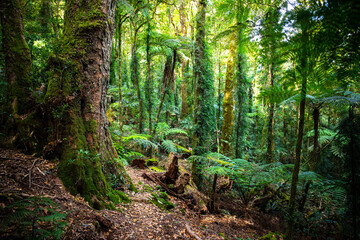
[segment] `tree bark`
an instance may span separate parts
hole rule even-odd
[[[274,103],[270,103],[269,106],[269,116],[268,120],[267,139],[267,147],[266,158],[266,162],[269,163],[273,161],[273,151],[275,147],[274,140],[274,134],[273,132],[274,122],[275,108]],[[270,63],[269,68],[269,76],[268,74],[269,82],[271,87],[274,87],[274,80],[273,73],[274,71],[273,67],[273,63]]]
[[[109,124],[106,115],[106,95],[109,83],[110,57],[114,27],[115,1],[97,0],[96,2],[88,0],[67,0],[65,6],[63,44],[61,54],[51,57],[52,73],[53,77],[50,79],[46,99],[48,105],[53,114],[57,113],[61,121],[56,121],[56,117],[52,117],[52,142],[57,143],[53,150],[60,160],[58,173],[65,187],[74,195],[80,193],[91,206],[98,209],[105,207],[112,207],[105,200],[119,201],[127,199],[125,195],[112,189],[105,176],[112,175],[117,186],[124,187],[131,185],[131,181],[121,164],[114,160],[117,156],[110,137]]]
[[[234,103],[235,105],[234,96],[234,65],[236,56],[235,45],[235,34],[232,34],[230,42],[230,48],[229,55],[227,63],[226,75],[225,80],[225,89],[223,101],[223,118],[222,131],[221,152],[228,156],[232,154],[232,150],[231,146],[233,130],[234,126]]]
[[[126,15],[120,15],[120,17],[119,22],[117,26],[118,26],[118,58],[119,64],[118,62],[119,68],[118,83],[119,89],[118,93],[119,97],[119,127],[121,132],[122,130],[123,122],[124,118],[123,115],[122,96],[122,52],[122,25],[126,19],[127,18]]]
[[[151,65],[150,46],[150,20],[148,20],[147,32],[146,41],[146,50],[147,70],[147,88],[148,108],[148,113],[149,117],[148,120],[149,128],[148,131],[150,136],[152,132],[152,88],[151,69]]]
[[[173,81],[175,68],[176,63],[176,59],[177,53],[175,49],[173,52],[173,56],[168,56],[165,64],[163,78],[163,85],[161,99],[158,111],[156,117],[153,133],[154,135],[156,132],[157,124],[158,124],[163,105],[166,97],[169,93],[170,88]]]
[[[8,84],[6,94],[6,103],[8,106],[8,114],[13,116],[12,121],[14,125],[14,118],[18,118],[18,115],[27,114],[32,107],[32,103],[29,101],[33,85],[30,79],[31,61],[30,50],[25,40],[23,26],[21,10],[21,0],[5,0],[1,2],[1,16],[2,34],[3,38],[2,40],[4,56],[5,56],[5,75]]]
[[[213,74],[211,67],[205,39],[206,7],[206,0],[200,0],[198,3],[198,11],[196,17],[196,25],[195,54],[194,70],[195,78],[195,93],[194,116],[194,129],[192,141],[193,150],[195,155],[201,155],[211,150],[212,144],[216,141],[213,139],[215,127],[215,110],[214,105],[215,101],[214,96],[215,92]],[[196,184],[200,190],[202,186],[202,178],[200,164],[198,161],[194,161],[192,165],[192,173],[195,184]]]
[[[186,77],[185,76],[187,68],[186,66],[188,62],[184,59],[182,59],[181,76],[182,80],[181,87],[181,102],[182,102],[181,106],[181,110],[180,119],[182,119],[186,117],[188,113],[188,109],[189,109],[187,101],[188,96],[187,95],[187,84],[188,82]],[[180,25],[182,36],[185,37],[187,36],[186,20],[185,11],[185,5],[184,1],[181,1],[179,8]]]
[[[305,109],[306,91],[307,79],[304,77],[302,81],[301,98],[301,100],[299,110],[299,115],[298,132],[295,153],[295,160],[294,167],[292,175],[292,179],[290,197],[288,216],[289,220],[288,221],[288,225],[285,239],[289,240],[292,239],[292,235],[294,220],[294,216],[296,196],[297,188],[298,176],[300,168],[301,153],[301,149],[303,137],[303,133],[305,118]]]

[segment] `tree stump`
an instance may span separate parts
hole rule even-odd
[[[136,167],[140,169],[145,169],[146,167],[145,160],[143,159],[135,159],[131,162],[131,166],[134,167]]]
[[[170,164],[169,163],[168,169],[164,175],[164,182],[167,184],[175,184],[179,175],[178,157],[174,154],[172,152],[169,156],[169,160]]]

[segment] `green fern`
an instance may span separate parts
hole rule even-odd
[[[164,150],[169,153],[177,153],[178,151],[178,149],[174,142],[170,140],[164,140],[161,145]]]
[[[55,203],[48,198],[39,196],[35,196],[20,200],[15,202],[4,209],[10,213],[3,222],[1,229],[2,231],[9,228],[14,230],[14,234],[20,234],[25,239],[60,239],[67,224],[64,220],[67,214],[60,212]]]
[[[152,148],[156,150],[158,149],[158,145],[149,140],[151,137],[150,135],[140,134],[136,134],[132,135],[125,137],[122,138],[124,142],[129,144],[131,146],[139,146],[145,149],[146,150]]]
[[[173,128],[169,129],[165,131],[164,132],[164,136],[167,137],[171,135],[183,135],[188,136],[187,132],[185,130],[177,128]]]

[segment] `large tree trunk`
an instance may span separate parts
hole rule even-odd
[[[198,11],[196,17],[196,26],[195,55],[194,73],[195,75],[195,94],[194,117],[194,129],[192,141],[193,150],[195,155],[201,155],[211,150],[212,146],[215,142],[214,136],[215,124],[215,110],[214,105],[215,101],[214,97],[215,93],[213,73],[211,68],[210,61],[205,38],[206,16],[206,0],[200,0],[198,4]],[[193,178],[196,185],[201,189],[202,182],[201,167],[199,161],[194,161],[192,167]]]
[[[115,184],[121,186],[128,186],[131,182],[121,164],[114,160],[117,156],[112,144],[109,131],[109,123],[106,116],[106,97],[109,81],[110,59],[114,26],[115,1],[99,0],[95,1],[85,0],[67,0],[65,9],[63,43],[62,52],[51,59],[53,76],[50,80],[46,98],[48,105],[51,109],[54,117],[52,123],[52,144],[57,146],[51,150],[56,152],[60,160],[58,174],[66,188],[74,195],[79,193],[95,208],[101,208],[106,205],[105,200],[119,201],[123,194],[113,190],[105,177],[108,173],[115,177]],[[55,121],[59,117],[62,121]]]
[[[33,105],[30,100],[32,85],[30,78],[31,61],[30,50],[25,40],[22,20],[20,0],[2,0],[0,7],[2,31],[2,38],[3,50],[5,58],[5,75],[8,84],[6,94],[6,108],[7,114],[12,116],[12,117],[7,124],[9,130],[11,128],[16,132],[16,123],[19,119],[19,115],[25,114],[29,112]]]
[[[225,83],[225,89],[223,101],[223,116],[222,133],[221,152],[228,156],[232,154],[232,150],[231,146],[233,130],[234,126],[234,102],[235,104],[234,97],[234,65],[236,56],[235,45],[235,34],[232,34],[230,42],[230,49],[227,64]]]

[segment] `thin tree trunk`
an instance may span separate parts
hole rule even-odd
[[[148,81],[147,86],[148,108],[148,112],[149,118],[148,117],[149,131],[149,135],[151,135],[152,131],[152,88],[151,69],[151,65],[150,46],[150,19],[148,22],[147,36],[146,39],[146,49],[147,69],[147,77]]]
[[[121,17],[120,20],[118,24],[118,54],[119,68],[118,83],[119,89],[118,93],[119,97],[119,123],[120,131],[122,131],[123,121],[123,115],[122,96],[122,22],[123,24]]]
[[[287,125],[286,116],[287,116],[285,112],[285,109],[284,105],[282,109],[283,115],[283,143],[285,150],[287,146]]]
[[[177,53],[175,49],[173,52],[173,56],[168,56],[165,64],[164,71],[163,80],[163,84],[162,95],[158,111],[156,117],[153,133],[155,134],[157,126],[165,99],[166,95],[168,95],[169,90],[174,74],[176,62],[176,57]]]
[[[318,147],[319,143],[318,145],[319,132],[318,129],[319,127],[320,111],[319,107],[314,107],[312,115],[313,113],[314,129],[314,139],[312,155],[311,160],[311,166],[310,171],[315,171],[319,156]],[[303,197],[300,202],[299,207],[299,211],[303,211],[307,198],[309,189],[310,189],[311,182],[310,180],[306,182],[304,190]]]
[[[349,152],[349,156],[351,168],[351,184],[352,206],[352,221],[353,239],[356,240],[358,239],[358,226],[357,222],[358,214],[358,192],[359,186],[357,182],[358,176],[357,178],[358,170],[357,172],[358,167],[356,162],[358,161],[359,154],[356,154],[359,152],[358,147],[360,147],[356,145],[355,138],[356,137],[353,131],[350,132]],[[349,109],[349,121],[351,125],[355,124],[354,117],[354,106],[350,104]]]
[[[291,189],[289,207],[289,212],[288,216],[289,218],[288,222],[288,226],[286,234],[286,239],[288,240],[292,239],[292,235],[294,220],[295,205],[297,188],[298,176],[300,168],[301,153],[301,149],[303,137],[304,124],[305,120],[305,100],[307,89],[306,91],[307,79],[304,77],[302,82],[301,97],[299,116],[298,132],[295,153],[295,160],[293,172],[292,177]]]
[[[274,142],[274,135],[273,131],[274,123],[274,118],[275,108],[274,103],[270,103],[269,110],[268,126],[267,133],[267,147],[266,158],[266,162],[269,163],[273,161],[273,151],[275,147]],[[269,77],[268,75],[270,86],[273,87],[274,87],[273,67],[273,64],[272,62],[269,66]]]
[[[138,101],[139,105],[139,133],[142,134],[143,130],[143,101],[141,96],[141,92],[139,78],[138,65],[136,41],[136,37],[134,37],[134,42],[132,48],[132,55],[133,67],[134,83],[136,88]]]
[[[188,113],[187,92],[187,86],[186,82],[185,73],[186,64],[187,64],[185,60],[182,61],[181,76],[182,80],[181,87],[181,103],[182,101],[181,110],[180,119],[182,119],[186,117]]]
[[[218,128],[219,130],[221,125],[220,123],[221,107],[222,103],[221,98],[221,63],[219,59],[218,64],[218,69],[219,73],[218,80],[218,107],[217,116]]]
[[[218,176],[217,174],[214,174],[213,182],[212,187],[211,195],[210,206],[209,211],[213,213],[215,209],[216,192],[216,188]]]

